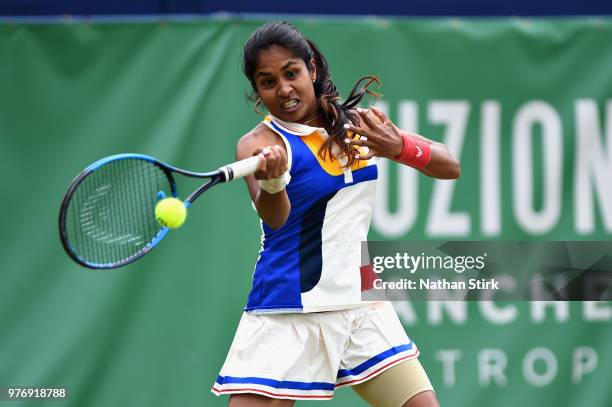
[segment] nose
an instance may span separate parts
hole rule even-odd
[[[278,94],[279,98],[281,98],[286,99],[293,95],[292,94],[293,89],[290,82],[285,80],[281,80],[279,86]]]

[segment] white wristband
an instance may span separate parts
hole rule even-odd
[[[271,194],[275,194],[280,192],[284,190],[291,179],[290,175],[287,170],[284,174],[279,177],[267,180],[258,180],[260,188]]]

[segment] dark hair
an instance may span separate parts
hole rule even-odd
[[[313,58],[318,72],[313,86],[322,117],[326,121],[330,136],[320,148],[319,154],[323,159],[327,156],[333,159],[332,148],[335,144],[339,150],[345,153],[348,160],[347,167],[352,165],[355,161],[353,146],[347,144],[343,141],[346,135],[343,125],[348,122],[359,125],[359,118],[354,109],[366,94],[379,95],[367,89],[373,82],[380,83],[377,77],[369,76],[364,76],[357,81],[347,99],[341,102],[339,94],[329,72],[327,61],[313,42],[305,37],[297,28],[289,23],[281,21],[274,21],[261,26],[250,35],[243,48],[243,72],[250,82],[253,90],[250,99],[255,101],[255,111],[260,106],[261,100],[258,95],[254,75],[258,57],[260,52],[269,48],[273,45],[278,45],[294,53],[296,57],[303,59],[308,69],[312,69],[310,62]]]

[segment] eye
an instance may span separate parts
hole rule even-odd
[[[260,85],[264,87],[268,87],[272,85],[273,85],[274,82],[273,79],[267,78],[260,80]]]
[[[288,71],[286,75],[289,78],[293,78],[297,76],[297,72],[295,71]]]

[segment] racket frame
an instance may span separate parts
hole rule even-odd
[[[70,184],[61,203],[59,221],[60,240],[66,253],[78,264],[91,269],[114,269],[132,263],[145,255],[158,245],[161,240],[166,236],[170,228],[162,227],[152,240],[139,251],[133,255],[121,261],[112,263],[95,263],[82,258],[71,247],[66,229],[66,220],[68,209],[71,199],[81,182],[94,172],[110,162],[127,159],[138,159],[150,162],[162,170],[170,182],[172,197],[177,197],[178,193],[173,175],[175,173],[194,178],[209,179],[209,182],[204,183],[195,190],[184,200],[186,209],[204,192],[216,184],[231,181],[234,177],[236,171],[240,177],[252,172],[251,167],[256,167],[254,158],[248,159],[249,163],[236,166],[239,162],[222,167],[217,170],[204,173],[189,171],[173,166],[147,155],[127,153],[108,156],[91,164],[78,174]],[[248,166],[244,174],[240,173],[244,166]]]

